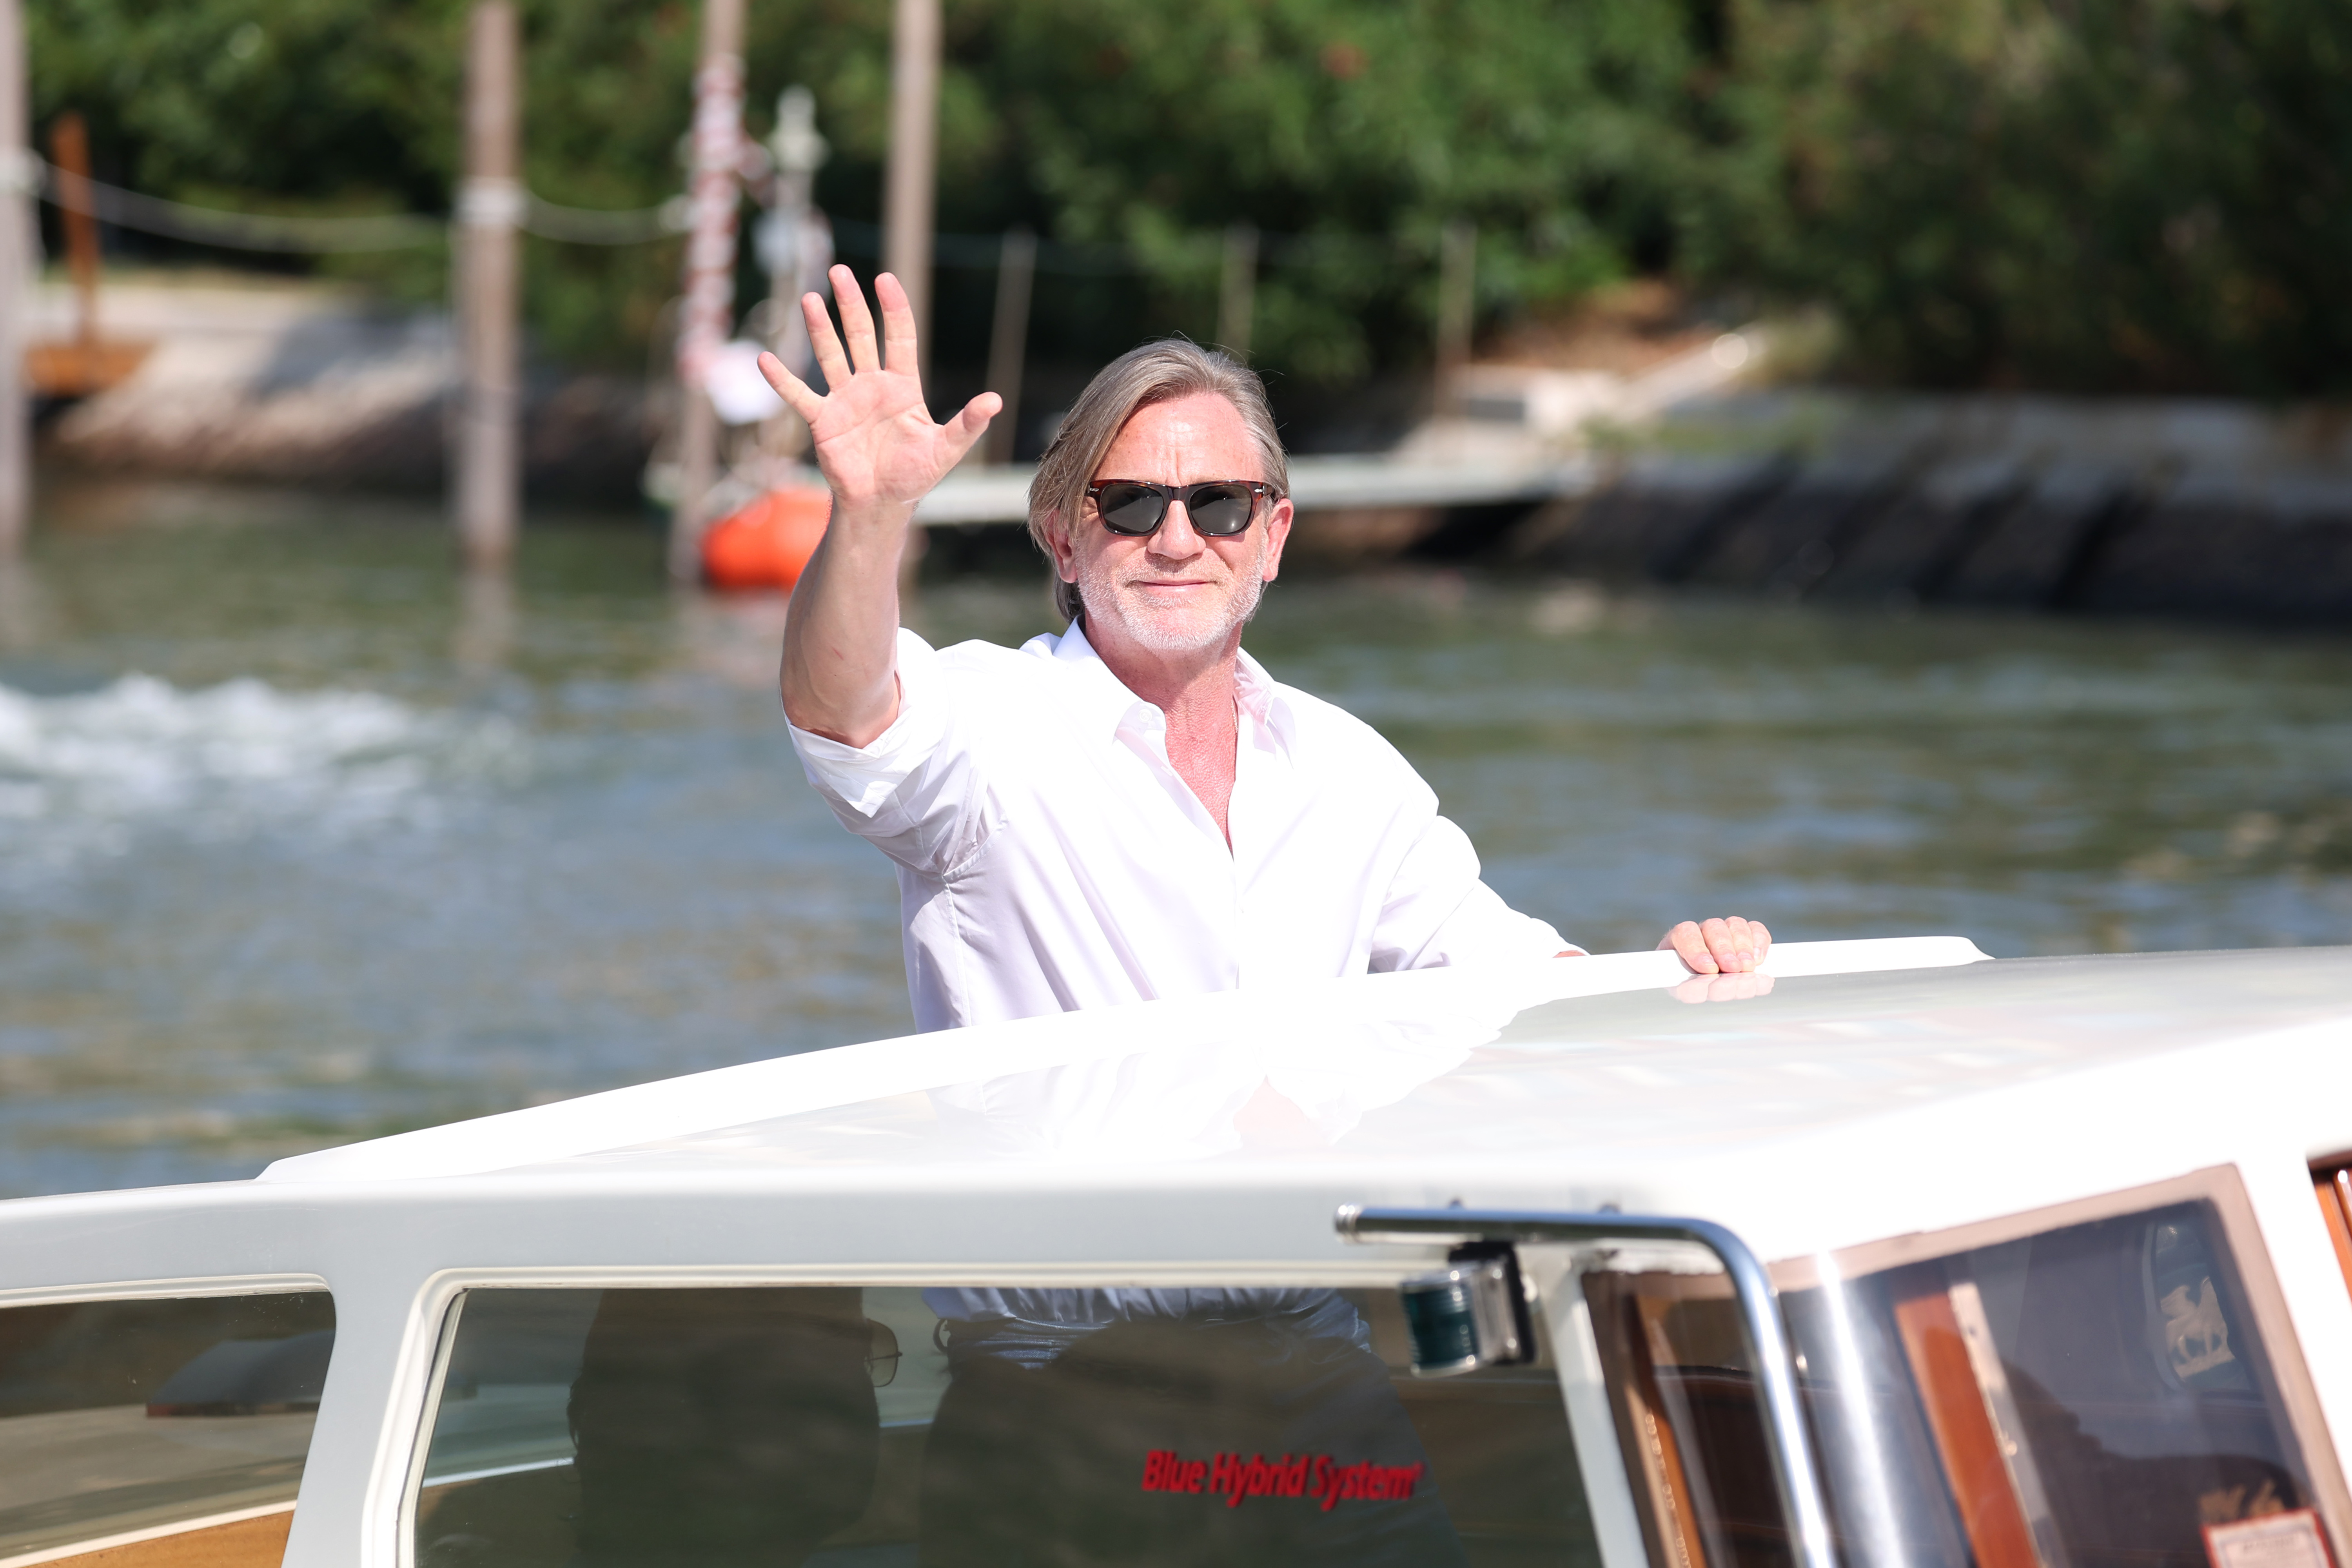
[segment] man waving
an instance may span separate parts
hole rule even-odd
[[[1002,403],[983,393],[944,426],[931,420],[920,392],[913,318],[896,279],[878,278],[882,342],[852,274],[832,269],[847,350],[814,294],[802,301],[829,394],[820,397],[768,355],[761,368],[809,427],[835,502],[826,536],[798,583],[785,633],[781,689],[793,740],[810,778],[848,828],[876,843],[898,867],[908,982],[917,1027],[927,1030],[1141,1000],[1349,973],[1577,953],[1549,925],[1512,910],[1481,881],[1475,852],[1408,763],[1370,728],[1337,708],[1274,680],[1241,647],[1243,631],[1276,572],[1292,519],[1285,456],[1258,378],[1233,359],[1180,340],[1145,344],[1102,370],[1076,402],[1042,461],[1030,492],[1030,531],[1054,561],[1067,629],[1012,649],[977,642],[937,651],[899,626],[898,570],[918,502],[979,438]],[[1665,940],[1698,974],[1751,971],[1769,947],[1764,926],[1738,919],[1677,925]]]

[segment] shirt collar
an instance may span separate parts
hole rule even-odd
[[[1257,724],[1286,731],[1287,712],[1276,684],[1261,665],[1245,649],[1237,653],[1235,678],[1236,698],[1239,708]]]
[[[1098,721],[1112,731],[1128,722],[1139,708],[1146,710],[1152,721],[1163,719],[1157,709],[1143,701],[1113,673],[1093,647],[1080,625],[1074,621],[1054,643],[1052,658],[1078,675],[1083,698],[1098,717]]]
[[[1054,643],[1052,658],[1084,672],[1083,683],[1090,700],[1099,700],[1104,721],[1115,731],[1139,708],[1146,710],[1147,723],[1155,727],[1165,720],[1157,708],[1140,699],[1111,671],[1087,637],[1083,626],[1074,621]],[[1236,658],[1235,685],[1237,706],[1254,723],[1270,731],[1286,749],[1289,739],[1289,713],[1276,683],[1246,650],[1240,650]]]

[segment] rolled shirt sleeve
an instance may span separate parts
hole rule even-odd
[[[866,747],[854,747],[789,724],[790,735],[809,782],[827,801],[845,827],[872,842],[893,859],[918,872],[938,874],[967,851],[973,815],[972,765],[950,680],[937,651],[915,632],[901,627],[896,643],[899,710],[891,725]]]

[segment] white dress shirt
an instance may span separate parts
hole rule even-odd
[[[1247,653],[1239,658],[1237,769],[1228,810],[1231,847],[1166,756],[1164,714],[1124,687],[1076,627],[1011,649],[976,640],[940,651],[903,628],[897,646],[901,711],[889,729],[863,749],[792,728],[806,774],[850,830],[870,840],[898,867],[907,975],[918,1029],[931,1030],[1177,995],[1468,962],[1519,962],[1570,950],[1550,925],[1511,910],[1480,879],[1475,851],[1405,758],[1369,726],[1336,707],[1272,680]]]

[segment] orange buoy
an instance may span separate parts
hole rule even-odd
[[[772,489],[724,518],[705,531],[701,547],[703,574],[709,586],[725,590],[791,589],[824,536],[830,512],[830,493],[825,488],[810,486]]]

